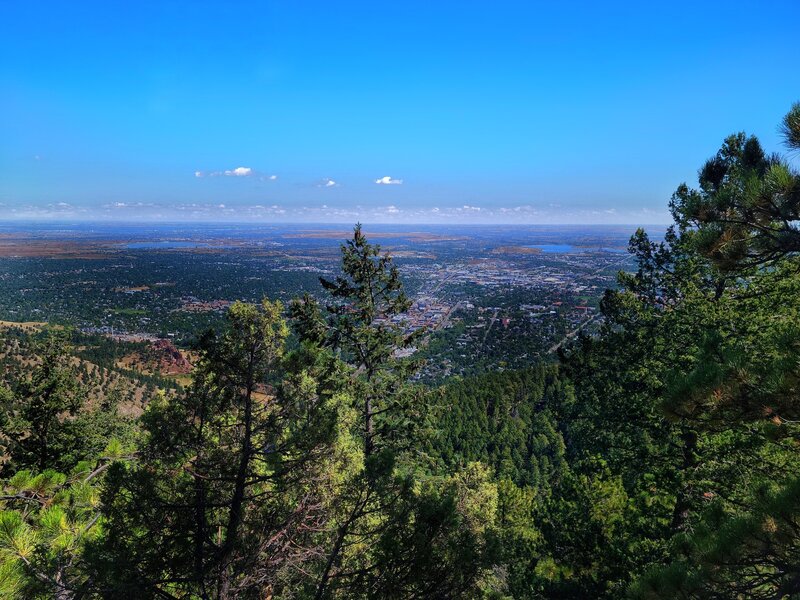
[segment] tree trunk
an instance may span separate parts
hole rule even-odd
[[[365,458],[369,458],[373,451],[373,419],[371,399],[368,394],[364,402],[365,418]]]
[[[252,395],[254,384],[252,375],[254,357],[252,352],[244,403],[244,431],[241,449],[241,453],[234,484],[234,489],[231,501],[225,541],[220,553],[220,573],[221,577],[219,599],[224,600],[235,597],[231,591],[231,581],[233,577],[230,566],[238,537],[238,533],[243,517],[243,509],[247,475],[252,454]]]
[[[331,576],[332,569],[338,557],[344,542],[352,524],[361,516],[362,512],[368,501],[369,497],[369,490],[367,490],[363,500],[359,499],[345,522],[338,528],[336,540],[323,572],[318,583],[315,595],[315,600],[321,600],[324,596],[328,584]]]
[[[691,473],[697,465],[697,457],[696,453],[697,443],[697,432],[686,428],[681,435],[683,446],[681,469],[683,480],[679,488],[672,516],[671,527],[673,531],[680,531],[684,529],[689,516],[692,502],[692,493],[693,487],[691,483],[686,480],[691,477]]]

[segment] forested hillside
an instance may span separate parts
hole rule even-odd
[[[699,171],[698,188],[680,185],[669,203],[675,221],[663,242],[654,243],[642,229],[629,242],[638,270],[619,274],[619,288],[604,293],[601,331],[560,349],[558,362],[449,380],[434,388],[414,382],[420,363],[409,352],[425,331],[406,335],[396,318],[410,307],[397,265],[357,228],[342,247],[341,275],[320,281],[329,299],[322,304],[308,294],[291,302],[233,303],[223,325],[200,338],[189,386],[170,385],[166,379],[125,380],[111,352],[79,347],[64,329],[3,334],[0,398],[0,598],[168,598],[179,599],[516,598],[800,598],[800,229],[800,176],[790,164],[800,150],[800,107],[797,103],[782,124],[789,155],[767,154],[756,138],[735,133]]]

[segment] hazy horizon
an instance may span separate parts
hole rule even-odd
[[[670,223],[579,223],[575,222],[555,223],[457,222],[386,222],[355,220],[349,221],[250,221],[220,220],[173,221],[169,220],[75,219],[0,219],[0,227],[17,227],[72,226],[123,227],[127,226],[156,227],[298,227],[344,228],[349,230],[358,223],[366,227],[373,227],[406,229],[412,227],[441,228],[471,227],[476,228],[567,228],[571,227],[588,228],[624,228],[629,229],[637,227],[665,229]]]

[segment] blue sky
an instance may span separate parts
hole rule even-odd
[[[42,2],[4,1],[0,14],[0,219],[232,220],[369,222],[656,223],[667,221],[666,203],[680,181],[693,181],[698,168],[727,134],[741,130],[757,134],[769,150],[782,149],[776,125],[800,94],[799,2],[518,2],[496,1],[310,2],[283,0],[259,2]]]

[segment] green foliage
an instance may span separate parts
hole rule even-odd
[[[461,538],[462,506],[455,502],[451,494],[443,494],[418,478],[415,458],[425,426],[425,393],[408,382],[418,365],[410,360],[397,358],[398,350],[411,347],[423,331],[405,332],[402,315],[411,305],[403,290],[399,272],[389,255],[381,255],[379,247],[368,242],[358,224],[351,240],[342,246],[342,274],[331,281],[321,280],[331,299],[324,311],[308,296],[293,302],[291,312],[297,336],[311,348],[323,348],[334,353],[343,378],[338,384],[348,391],[341,414],[351,452],[355,441],[360,441],[362,450],[339,475],[340,485],[332,499],[332,517],[323,541],[324,557],[307,592],[317,598],[354,597],[434,595],[448,589],[466,589],[474,586],[480,572],[480,558],[484,555],[482,533],[467,540]],[[467,553],[476,560],[455,560],[461,551]]]
[[[474,596],[489,577],[496,552],[494,516],[497,510],[497,487],[488,468],[474,462],[463,471],[450,476],[424,477],[416,481],[412,489],[407,489],[386,509],[385,524],[369,551],[374,568],[350,575],[348,588],[334,593],[336,597],[375,597],[390,598],[431,597],[469,597]]]
[[[781,125],[781,130],[786,140],[786,143],[789,148],[795,150],[800,149],[800,102],[795,102],[792,107],[785,117]]]
[[[800,559],[800,537],[797,532],[800,521],[800,481],[796,477],[777,490],[772,485],[756,491],[754,504],[748,511],[736,513],[726,509],[723,503],[716,502],[704,512],[694,531],[675,540],[677,558],[670,566],[654,568],[643,576],[632,588],[632,597],[646,599],[683,597],[692,598],[725,597],[769,598],[782,597],[797,593],[798,577],[797,566]]]
[[[8,384],[0,383],[0,473],[9,476],[19,469],[70,471],[81,461],[101,454],[110,439],[119,439],[131,443],[133,434],[132,420],[121,416],[118,411],[119,395],[112,390],[100,401],[90,397],[89,388],[82,377],[81,366],[73,354],[69,331],[48,329],[37,338],[26,338],[31,353],[25,359],[31,366],[21,363],[13,364],[7,375]]]
[[[72,453],[80,442],[70,430],[71,420],[67,417],[74,417],[84,401],[84,392],[79,383],[69,352],[67,333],[50,329],[36,347],[36,362],[29,377],[18,380],[12,397],[8,391],[3,392],[4,398],[0,398],[0,407],[3,411],[2,419],[6,427],[4,436],[7,440],[7,451],[13,461],[8,465],[13,468],[34,468],[40,470],[51,468],[71,468],[75,463]]]
[[[785,160],[776,155],[766,156],[757,138],[740,133],[728,137],[717,154],[704,165],[699,174],[700,190],[689,189],[685,184],[679,187],[672,199],[671,208],[677,224],[686,232],[701,253],[708,257],[723,271],[736,271],[745,267],[771,264],[800,249],[800,232],[796,225],[800,215],[800,177]],[[798,133],[798,115],[800,111],[796,104],[784,119],[783,128],[788,147],[795,149],[800,148]]]
[[[433,394],[438,420],[438,433],[432,441],[431,454],[441,457],[444,469],[449,470],[470,462],[479,461],[492,466],[498,479],[509,479],[518,484],[536,487],[544,493],[557,482],[565,466],[565,447],[552,410],[560,402],[569,402],[572,391],[563,385],[554,366],[540,366],[526,371],[495,373],[453,381],[442,387],[438,394]]]
[[[354,371],[351,383],[360,404],[366,457],[384,448],[394,447],[408,436],[408,427],[414,423],[406,418],[418,396],[405,384],[418,366],[411,361],[396,359],[397,350],[410,347],[421,334],[422,330],[407,335],[398,319],[412,304],[403,291],[399,271],[388,254],[381,255],[379,246],[368,243],[359,223],[355,228],[353,238],[342,245],[342,274],[333,280],[320,279],[322,286],[331,295],[331,302],[325,306],[325,317],[316,302],[308,295],[292,302],[291,312],[295,329],[301,340],[329,348]]]
[[[2,484],[0,499],[0,590],[5,598],[73,598],[85,592],[91,581],[83,553],[87,545],[103,534],[103,522],[100,512],[100,487],[103,476],[111,461],[125,459],[129,455],[118,441],[113,439],[104,455],[92,462],[82,461],[68,474],[50,470],[37,473],[21,469]]]
[[[630,563],[619,582],[636,581],[630,591],[637,597],[774,597],[795,591],[797,540],[789,533],[797,517],[792,489],[798,463],[797,442],[798,320],[798,262],[794,253],[796,241],[797,177],[779,157],[766,157],[757,140],[740,134],[727,139],[719,153],[700,170],[700,190],[679,187],[671,206],[677,224],[658,245],[640,231],[630,242],[639,264],[638,272],[620,277],[621,290],[607,293],[601,306],[606,320],[600,339],[584,339],[565,358],[565,368],[578,390],[577,406],[588,419],[582,423],[574,412],[566,439],[575,471],[583,472],[592,464],[585,459],[600,455],[612,475],[600,486],[585,478],[583,486],[600,510],[611,549],[627,538],[628,551],[604,562],[621,566]],[[783,502],[779,520],[774,517],[778,497]],[[647,560],[630,562],[637,554]]]
[[[284,359],[284,343],[288,330],[281,316],[282,306],[265,300],[260,306],[236,303],[229,310],[226,327],[219,335],[210,333],[203,338],[193,386],[183,395],[152,404],[142,419],[146,434],[137,464],[111,472],[104,493],[107,536],[91,550],[99,581],[117,597],[144,597],[167,594],[222,598],[261,597],[266,589],[274,592],[292,584],[297,566],[318,552],[314,533],[326,523],[328,481],[341,456],[336,451],[336,399],[324,382],[328,375],[322,370],[329,362],[322,354],[310,352]]]

